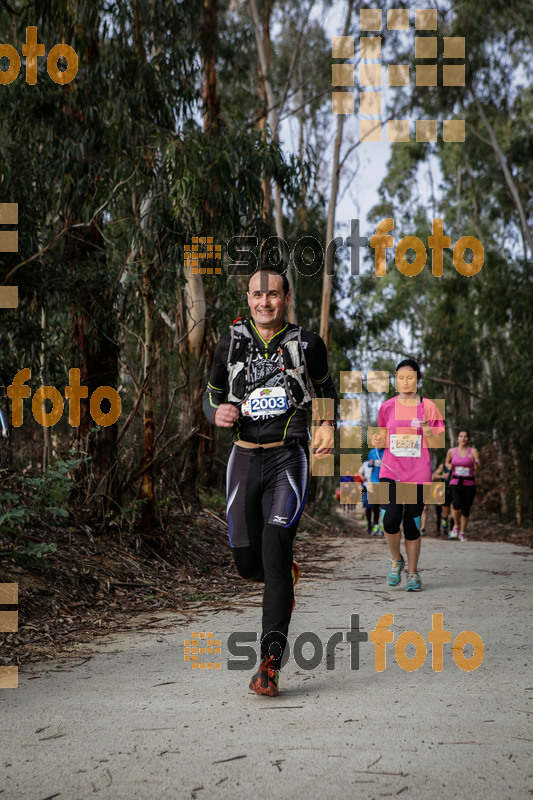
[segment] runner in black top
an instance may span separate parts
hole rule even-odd
[[[217,346],[203,405],[207,419],[217,426],[231,427],[234,444],[229,458],[227,474],[227,515],[230,543],[238,571],[243,577],[264,582],[260,668],[250,683],[250,688],[260,694],[276,695],[279,669],[286,642],[294,600],[293,585],[299,577],[299,567],[292,557],[292,545],[306,498],[309,478],[308,432],[307,417],[312,391],[320,398],[337,401],[336,391],[329,371],[325,344],[319,336],[283,321],[291,298],[287,279],[273,268],[256,271],[250,278],[247,298],[252,320],[237,320],[229,336],[225,336]],[[321,410],[321,419],[314,436],[315,455],[320,459],[332,452],[336,412],[324,401]]]

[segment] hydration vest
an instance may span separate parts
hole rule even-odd
[[[298,326],[287,331],[277,342],[277,361],[289,403],[297,409],[305,409],[311,401],[314,394],[309,376],[301,339],[302,328]],[[247,400],[251,392],[263,385],[263,379],[253,381],[251,374],[251,366],[256,346],[252,334],[243,320],[239,318],[230,328],[230,343],[227,360],[228,382],[228,402],[239,404]]]

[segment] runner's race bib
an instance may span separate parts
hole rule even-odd
[[[247,401],[242,404],[241,409],[243,416],[251,417],[253,419],[257,419],[263,416],[277,416],[283,414],[288,408],[287,396],[284,387],[265,388],[267,387],[254,390]]]
[[[420,457],[421,453],[422,437],[421,435],[411,434],[391,434],[390,439],[390,450],[393,455],[399,457]]]
[[[470,477],[471,472],[469,467],[464,467],[458,466],[460,467],[455,467],[455,475],[458,477]]]

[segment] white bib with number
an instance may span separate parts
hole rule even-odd
[[[469,467],[465,467],[457,466],[454,470],[456,476],[459,477],[470,477],[470,469]]]
[[[399,457],[420,457],[421,453],[422,437],[421,435],[413,434],[390,434],[390,450],[393,455]]]
[[[267,388],[266,387],[256,389],[252,392],[248,400],[242,404],[241,409],[243,415],[253,419],[257,419],[263,416],[277,416],[283,414],[288,408],[287,396],[284,387],[277,387]]]

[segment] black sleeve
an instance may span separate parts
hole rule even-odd
[[[324,341],[316,333],[306,332],[308,335],[302,335],[302,340],[307,339],[308,343],[304,351],[308,372],[314,388],[317,398],[328,399],[333,400],[334,410],[332,421],[336,424],[338,407],[338,398],[335,386],[329,369],[327,357],[327,350]],[[331,419],[331,415],[327,413],[327,406],[330,404],[324,404],[324,412],[323,419]]]
[[[223,401],[227,393],[228,387],[227,357],[229,349],[230,337],[226,336],[217,345],[214,356],[209,379],[203,398],[202,407],[207,419],[212,425],[215,412],[218,407]]]

